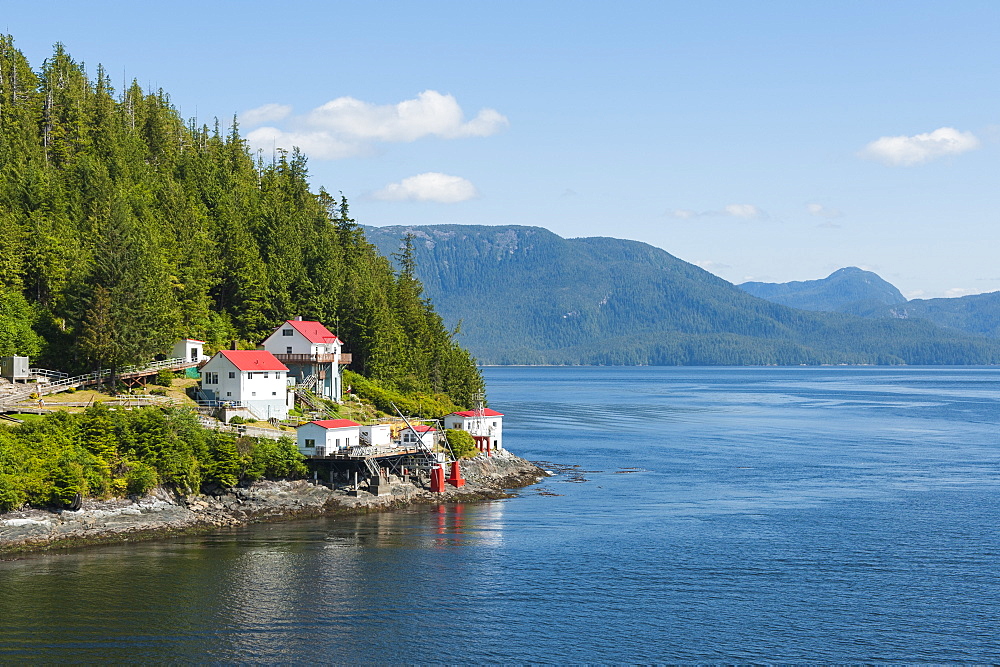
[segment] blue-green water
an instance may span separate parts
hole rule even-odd
[[[0,563],[0,661],[314,661],[355,663],[442,662],[698,662],[741,661],[1000,662],[1000,429],[1000,369],[897,369],[487,368],[491,405],[505,413],[505,443],[524,457],[580,468],[559,474],[513,500],[480,505],[260,526],[204,537],[81,550]]]

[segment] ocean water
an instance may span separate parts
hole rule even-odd
[[[0,562],[0,662],[46,661],[427,663],[620,662],[1000,662],[1000,368],[487,368],[491,406],[505,413],[504,436],[508,448],[551,469],[556,474],[511,500],[468,506],[446,506],[370,516],[254,526],[207,536],[86,549]]]

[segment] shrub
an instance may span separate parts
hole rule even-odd
[[[171,370],[162,369],[157,372],[154,380],[152,382],[157,385],[167,387],[171,386],[174,378],[174,374]]]
[[[455,458],[473,458],[479,453],[473,438],[468,432],[458,429],[446,429],[445,436]]]
[[[158,482],[158,478],[155,470],[153,467],[142,462],[132,462],[126,476],[126,492],[130,495],[145,496],[155,487]]]
[[[231,425],[240,425],[248,423],[248,420],[238,415],[234,415],[234,416],[230,418],[229,423]]]
[[[160,396],[166,396],[167,392],[165,388],[159,387],[150,390],[149,394]]]

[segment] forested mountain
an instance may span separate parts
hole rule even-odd
[[[875,273],[854,267],[847,267],[836,271],[825,279],[781,283],[747,282],[740,284],[739,288],[754,296],[795,308],[819,311],[846,312],[858,314],[862,311],[881,306],[905,303],[906,299],[896,287],[884,280]]]
[[[923,320],[868,319],[836,313],[806,312],[756,298],[718,277],[645,243],[609,238],[564,239],[539,227],[437,225],[433,226],[364,228],[368,238],[384,252],[396,251],[405,235],[412,234],[416,274],[449,326],[461,324],[459,338],[485,364],[639,364],[670,365],[868,363],[891,364],[974,364],[1000,362],[1000,343],[945,330]]]
[[[857,314],[873,317],[906,318],[919,318],[928,320],[940,326],[994,338],[1000,338],[1000,291],[952,298],[916,299],[891,307],[872,308]]]
[[[810,310],[843,312],[870,318],[926,319],[941,327],[993,338],[1000,338],[1000,292],[972,295],[962,297],[906,300],[898,289],[874,273],[848,266],[821,280],[783,283],[769,283],[751,282],[740,284],[740,288],[755,296],[793,307]]]
[[[143,91],[136,83],[117,94],[101,67],[92,78],[59,44],[36,72],[8,37],[0,37],[0,355],[29,354],[35,363],[69,371],[146,361],[181,336],[199,337],[218,348],[238,339],[251,348],[283,320],[299,315],[326,323],[345,341],[357,372],[403,390],[444,392],[463,406],[483,382],[468,353],[455,343],[409,271],[398,271],[366,241],[345,200],[310,191],[304,155],[280,153],[272,162],[251,155],[234,121],[229,129],[182,120],[165,91]]]

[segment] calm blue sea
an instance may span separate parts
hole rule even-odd
[[[384,663],[665,662],[999,662],[1000,656],[1000,370],[982,368],[488,368],[491,406],[505,413],[506,446],[558,473],[515,499],[488,504],[250,527],[211,536],[100,548],[0,562],[0,661],[199,661]]]

